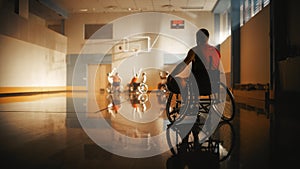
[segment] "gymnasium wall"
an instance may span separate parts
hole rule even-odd
[[[1,27],[0,28],[0,94],[9,93],[36,92],[61,91],[65,91],[66,81],[66,57],[67,39],[66,37],[47,28],[44,21],[36,16],[30,14],[28,18],[24,18],[12,12],[1,9],[0,20]]]
[[[258,83],[265,84],[270,83],[270,76],[271,78],[270,69],[270,61],[271,63],[270,54],[270,10],[268,5],[261,11],[241,27],[240,52],[240,66],[241,70],[240,75],[240,84],[254,83],[254,84]]]
[[[84,59],[80,61],[84,64],[112,64],[113,69],[115,65],[119,65],[114,62],[114,55],[109,51],[105,53],[98,52],[110,45],[113,47],[112,43],[117,43],[117,41],[129,34],[133,36],[141,32],[140,36],[150,36],[150,46],[163,51],[160,54],[164,62],[157,67],[163,69],[168,66],[168,70],[172,70],[177,61],[182,60],[189,48],[187,44],[181,43],[184,42],[195,45],[195,32],[188,31],[191,24],[197,27],[206,27],[211,33],[210,43],[215,45],[214,30],[214,15],[210,12],[191,12],[187,13],[171,12],[165,15],[174,15],[174,19],[181,18],[185,20],[185,28],[176,30],[170,28],[170,20],[162,18],[162,21],[158,24],[150,18],[144,19],[145,20],[135,19],[129,20],[125,23],[122,22],[123,17],[129,17],[129,15],[135,15],[135,13],[109,13],[87,14],[72,14],[65,23],[65,32],[68,37],[68,46],[67,57],[71,62],[68,61],[67,68],[67,88],[73,85],[83,89],[87,86],[86,82],[90,81],[85,73],[87,70],[84,65],[75,65],[79,57]],[[85,46],[88,40],[84,39],[84,24],[108,24],[113,23],[113,39],[95,40],[90,40],[91,44],[98,47],[88,51],[83,49]],[[149,73],[148,81],[151,89],[155,89],[160,81],[158,72]],[[151,61],[153,54],[149,53],[149,58],[145,59],[138,63],[133,63],[128,66],[133,66],[132,64],[136,64],[135,70],[138,71],[139,67],[153,63],[153,58]],[[161,35],[156,34],[156,32],[147,32],[148,28],[156,26],[160,29]],[[82,69],[75,74],[76,76],[80,76],[76,82],[72,81],[76,67]],[[99,61],[104,56],[110,57],[111,62],[99,63]],[[90,62],[90,57],[81,57],[81,56],[92,55],[98,59],[93,63]],[[123,78],[129,82],[128,72]],[[144,56],[148,54],[144,52],[137,55]],[[132,76],[132,67],[129,71]],[[105,75],[109,72],[100,72]],[[174,36],[167,36],[176,34]],[[127,31],[130,30],[131,34]],[[103,77],[105,76],[101,75],[99,76]],[[173,58],[175,54],[175,59]],[[126,59],[121,60],[125,61]]]

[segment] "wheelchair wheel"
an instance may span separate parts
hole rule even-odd
[[[172,154],[177,155],[181,153],[196,152],[207,152],[217,157],[220,162],[225,160],[229,158],[233,149],[235,141],[235,134],[233,126],[228,121],[221,121],[217,127],[211,135],[204,130],[203,126],[195,124],[190,130],[190,132],[184,131],[192,126],[186,126],[186,124],[174,125],[169,128],[166,132],[166,136],[168,145]]]
[[[162,84],[159,86],[159,90],[165,93],[166,91],[167,93],[167,85],[166,84]]]
[[[144,93],[142,95],[141,93],[138,97],[138,100],[142,103],[146,103],[148,100],[148,95]]]
[[[148,87],[145,83],[141,83],[138,87],[138,91],[141,93],[147,93],[148,89]]]
[[[222,120],[227,121],[232,121],[235,115],[235,102],[234,97],[232,93],[228,87],[223,83],[220,83],[220,88],[218,93],[214,94],[214,98],[213,105],[214,110],[220,115]]]
[[[134,86],[133,85],[129,85],[128,88],[129,92],[134,92]]]
[[[107,93],[111,94],[112,92],[113,94],[113,89],[112,85],[108,84],[106,88]]]
[[[173,125],[168,128],[166,132],[166,136],[167,142],[171,152],[173,155],[177,155],[181,153],[192,152],[193,152],[200,149],[201,144],[199,143],[197,149],[196,147],[194,138],[192,132],[194,126],[191,124],[180,124],[178,125]],[[201,141],[199,140],[198,140],[199,142]]]
[[[213,134],[211,136],[209,145],[212,145],[212,151],[218,155],[219,157],[219,161],[223,161],[227,159],[230,156],[233,149],[235,138],[235,133],[232,124],[226,121],[221,121],[223,122],[220,122]]]
[[[166,106],[166,114],[168,119],[172,124],[175,122],[179,122],[183,119],[185,114],[187,110],[189,105],[188,100],[187,98],[182,98],[180,94],[169,93],[169,94]]]
[[[179,131],[177,130],[175,129],[177,128],[172,127],[172,128],[168,128],[166,131],[166,136],[168,145],[172,154],[175,155],[179,154],[178,153],[178,144],[181,142],[181,138],[179,134],[178,135]],[[175,137],[176,137],[175,139],[175,143],[172,143],[171,134],[171,133],[173,130],[176,134]],[[172,129],[172,131],[170,130]]]

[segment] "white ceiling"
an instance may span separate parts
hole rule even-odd
[[[108,13],[115,12],[162,12],[181,11],[185,12],[198,11],[211,11],[216,10],[222,6],[221,3],[229,0],[29,0],[30,5],[29,8],[30,12],[42,18],[49,21],[59,21],[67,18],[74,13],[99,13],[104,12]],[[5,0],[9,2],[15,2],[10,0]],[[216,7],[216,2],[218,4]]]
[[[143,11],[158,11],[156,12],[163,11],[212,11],[215,5],[218,0],[50,0],[56,5],[64,10],[69,14],[73,13],[88,12],[86,13],[103,12],[122,12]]]

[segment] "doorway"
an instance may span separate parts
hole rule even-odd
[[[88,67],[88,91],[93,93],[96,92],[104,92],[106,89],[108,82],[107,77],[107,73],[111,72],[111,64],[89,64]]]

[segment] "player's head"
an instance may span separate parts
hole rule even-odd
[[[209,38],[209,33],[207,29],[203,28],[202,28],[198,30],[196,34],[196,38],[197,44],[200,44],[207,43]]]

